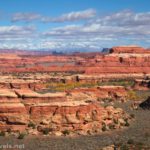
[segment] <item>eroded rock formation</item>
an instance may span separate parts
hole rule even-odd
[[[80,134],[91,134],[123,127],[128,126],[131,119],[132,118],[121,109],[110,106],[104,107],[98,101],[106,99],[120,100],[122,101],[127,98],[127,89],[132,89],[131,84],[125,87],[112,85],[106,86],[101,86],[98,84],[105,82],[109,82],[113,84],[114,80],[123,79],[130,80],[128,79],[134,80],[135,83],[134,88],[149,88],[150,66],[150,53],[149,51],[139,47],[113,47],[110,52],[105,54],[101,53],[87,53],[86,55],[78,53],[78,54],[55,56],[57,55],[39,55],[19,54],[15,53],[11,55],[5,53],[0,56],[0,131],[26,131],[32,134],[44,133],[46,132],[57,135],[73,133]],[[56,91],[59,85],[64,88],[64,92]],[[57,87],[54,91],[51,91],[54,85]],[[120,84],[127,82],[120,81]],[[48,90],[45,94],[44,90]],[[140,105],[145,106],[145,103]],[[70,89],[68,90],[67,85]]]
[[[35,55],[37,56],[31,55],[32,56],[28,57],[25,55],[21,55],[17,56],[16,54],[12,54],[12,58],[10,53],[8,57],[6,54],[1,55],[0,60],[0,71],[5,73],[28,72],[62,72],[75,73],[84,74],[82,73],[88,74],[109,75],[117,75],[121,77],[122,75],[126,74],[127,77],[131,77],[133,75],[137,75],[137,76],[141,75],[150,74],[150,51],[143,48],[134,46],[130,47],[127,47],[124,46],[120,47],[114,47],[110,49],[110,53],[105,54],[101,53],[88,53],[84,55],[82,53],[76,54],[59,56],[51,55],[47,56]]]
[[[0,91],[0,131],[27,131],[31,133],[33,131],[39,132],[44,132],[45,128],[50,130],[48,131],[56,135],[59,131],[62,135],[66,131],[70,133],[77,134],[86,134],[91,133],[89,134],[97,133],[104,130],[111,130],[113,126],[113,128],[121,128],[122,126],[126,126],[127,121],[130,121],[129,116],[125,114],[125,112],[121,109],[116,109],[112,107],[108,107],[104,108],[100,104],[96,102],[86,102],[86,98],[81,101],[75,99],[71,101],[66,93],[60,93],[40,94],[26,89],[22,90],[18,89],[4,89]],[[31,123],[35,125],[35,129],[34,130],[29,126]],[[117,122],[121,122],[119,124],[114,122],[115,118]],[[90,100],[92,101],[92,96]],[[121,121],[122,119],[122,125]]]

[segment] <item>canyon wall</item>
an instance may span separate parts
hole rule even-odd
[[[135,74],[150,74],[150,51],[140,47],[114,47],[112,48],[111,48],[109,53],[104,54],[98,53],[89,53],[88,55],[84,55],[81,53],[72,55],[56,56],[51,55],[47,56],[33,56],[27,57],[23,55],[20,56],[15,54],[14,56],[13,53],[11,58],[11,54],[8,55],[4,54],[0,57],[0,72],[6,73],[27,72],[64,72],[84,74],[97,74],[101,75],[106,74],[106,75],[113,74],[126,74],[130,75]]]

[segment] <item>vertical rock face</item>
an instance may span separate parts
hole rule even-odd
[[[128,76],[131,76],[135,74],[149,74],[150,72],[149,65],[150,67],[150,52],[149,50],[145,50],[144,48],[132,46],[133,47],[114,47],[110,49],[110,53],[103,56],[98,56],[95,58],[96,62],[94,64],[92,63],[88,65],[85,71],[86,74],[116,74],[116,75],[120,74],[121,77],[121,74],[128,74]],[[87,62],[86,63],[87,65]]]
[[[54,131],[62,131],[67,130],[71,132],[71,131],[80,130],[87,132],[87,130],[93,130],[93,126],[96,125],[99,127],[99,131],[101,128],[101,117],[103,113],[103,108],[100,107],[94,104],[87,104],[85,103],[81,105],[77,103],[74,105],[73,106],[70,102],[70,107],[67,103],[68,106],[65,105],[67,104],[56,105],[58,106],[47,106],[31,107],[31,113],[30,115],[32,120],[40,126],[43,127],[42,124],[44,124],[44,122]]]
[[[29,114],[28,114],[24,104],[22,104],[20,100],[14,92],[6,89],[7,90],[0,90],[0,130],[5,130],[5,131],[9,129],[16,131],[19,130],[25,130],[27,124],[29,120]]]
[[[148,79],[136,79],[135,82],[134,89],[139,90],[149,90],[150,86],[150,80]]]
[[[63,56],[57,56],[53,55],[47,56],[38,56],[38,57],[33,55],[28,58],[24,55],[20,56],[15,55],[15,57],[12,53],[12,59],[11,57],[11,53],[9,56],[3,55],[1,55],[0,60],[0,72],[10,73],[14,73],[19,72],[17,73],[34,72],[64,72],[75,73],[96,74],[128,74],[128,76],[135,74],[150,74],[150,51],[145,49],[141,47],[133,46],[128,47],[126,46],[123,46],[119,47],[114,47],[110,49],[110,53],[102,54],[104,53],[89,53],[85,54],[81,53]]]
[[[130,47],[125,46],[122,46],[118,47],[114,47],[110,49],[110,53],[137,53],[135,54],[140,53],[138,54],[146,53],[150,53],[150,52],[141,47],[133,46],[128,46]]]

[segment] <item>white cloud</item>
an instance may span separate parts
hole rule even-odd
[[[124,10],[122,11],[108,15],[101,17],[96,20],[96,22],[101,24],[106,25],[110,24],[116,26],[114,25],[121,26],[133,26],[146,25],[150,25],[150,12],[136,13],[130,10]]]
[[[14,22],[22,21],[27,22],[35,21],[36,20],[46,23],[56,22],[60,22],[75,21],[88,19],[94,17],[96,14],[96,10],[92,9],[88,9],[86,10],[80,11],[76,11],[64,14],[60,16],[56,17],[46,16],[36,13],[15,13],[12,17],[11,21]]]
[[[122,11],[103,16],[94,17],[94,10],[85,10],[85,11],[69,13],[55,18],[48,18],[48,22],[58,22],[73,21],[83,19],[87,19],[86,22],[82,23],[73,24],[69,23],[68,25],[52,28],[52,27],[48,30],[43,32],[38,35],[37,31],[36,31],[35,27],[31,26],[8,26],[0,27],[0,48],[6,46],[11,47],[18,47],[28,49],[41,49],[64,50],[91,50],[95,51],[100,49],[103,47],[109,47],[117,45],[139,44],[146,46],[149,46],[150,42],[150,12],[137,13],[127,10]],[[29,41],[24,39],[32,39]],[[17,42],[12,42],[15,41]]]
[[[88,36],[89,38],[94,37],[119,37],[117,38],[123,37],[127,38],[128,37],[140,37],[138,38],[146,37],[150,37],[150,29],[149,31],[150,25],[150,12],[140,13],[134,13],[130,11],[122,11],[109,15],[105,16],[95,19],[90,20],[90,22],[82,25],[71,25],[60,27],[54,28],[49,30],[49,31],[42,33],[46,36],[53,36],[72,37],[76,36],[79,37]]]
[[[37,20],[41,18],[41,15],[36,13],[16,13],[12,16],[12,20],[10,21],[14,22],[23,21],[28,22]]]
[[[62,22],[71,21],[75,21],[87,19],[94,17],[96,15],[96,11],[93,9],[89,9],[82,11],[72,12],[65,14],[62,15],[58,17],[53,18],[47,17],[43,17],[42,20],[44,22]]]
[[[0,26],[0,39],[6,40],[9,39],[13,39],[11,40],[18,38],[26,38],[31,37],[35,34],[36,28],[33,26]]]

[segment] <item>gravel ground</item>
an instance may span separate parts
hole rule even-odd
[[[131,123],[130,127],[123,130],[109,132],[105,132],[100,135],[88,136],[82,136],[74,138],[75,137],[43,137],[45,136],[39,137],[31,137],[29,136],[24,139],[20,140],[13,137],[0,137],[0,145],[5,144],[9,144],[13,145],[18,144],[24,144],[25,146],[24,150],[101,150],[99,149],[105,146],[110,145],[117,141],[118,142],[125,142],[129,140],[129,139],[133,139],[134,141],[144,143],[142,144],[150,146],[150,111],[146,110],[138,109],[140,110],[131,110],[129,109],[131,104],[129,101],[128,103],[120,104],[115,104],[116,106],[121,107],[129,113],[135,115],[135,120]]]

